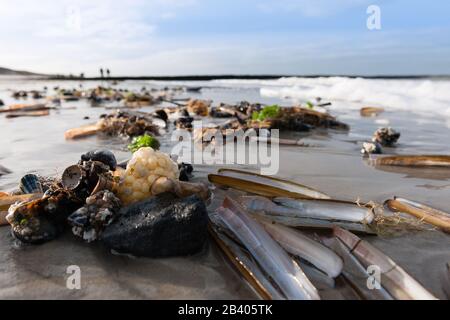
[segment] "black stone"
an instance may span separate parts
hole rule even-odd
[[[115,157],[113,153],[111,151],[107,150],[94,150],[86,153],[81,156],[81,160],[84,161],[89,161],[89,160],[102,162],[110,167],[110,170],[115,170],[117,166],[117,162]]]
[[[102,240],[105,246],[118,252],[131,254],[137,256],[150,257],[154,258],[159,257],[182,256],[194,254],[202,250],[207,238],[208,215],[204,202],[195,195],[180,199],[170,193],[166,193],[132,205],[122,209],[121,214],[114,223],[106,227],[102,235]]]

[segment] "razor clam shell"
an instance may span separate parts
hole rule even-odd
[[[392,259],[366,241],[360,239],[356,236],[345,230],[336,227],[333,234],[339,239],[349,248],[352,253],[366,268],[371,265],[377,265],[380,269],[382,274],[381,283],[383,286],[394,298],[402,300],[434,300],[436,298],[418,282],[393,261]]]
[[[218,174],[216,175],[212,174],[208,175],[209,181],[221,185],[265,196],[289,196],[295,198],[330,199],[330,197],[325,194],[306,186],[290,181],[269,176],[261,175],[256,173],[245,171],[230,169],[225,169],[223,168],[218,170]]]
[[[282,224],[286,226],[298,228],[307,228],[328,229],[332,229],[336,226],[352,231],[360,233],[371,234],[375,235],[377,233],[371,229],[368,225],[359,223],[355,223],[338,221],[331,221],[309,218],[287,217],[285,216],[271,215],[264,212],[256,212],[252,214],[255,214],[264,216],[277,223]]]
[[[274,286],[271,282],[266,276],[255,261],[254,261],[249,257],[249,253],[232,239],[229,238],[227,234],[221,232],[216,230],[216,233],[219,239],[227,246],[230,251],[235,257],[238,263],[242,265],[247,271],[259,284],[270,296],[270,299],[275,300],[284,300],[286,299]],[[258,294],[262,296],[257,289],[253,288]]]
[[[360,298],[374,300],[393,300],[393,298],[381,285],[381,288],[376,290],[372,290],[368,288],[367,283],[369,276],[365,267],[353,256],[348,248],[338,239],[334,237],[330,238],[323,237],[322,239],[323,243],[338,254],[343,260],[344,264],[342,274],[343,279],[350,285]]]
[[[273,199],[275,203],[283,206],[293,208],[298,210],[297,215],[302,217],[320,219],[327,219],[345,221],[360,223],[366,223],[370,224],[374,218],[374,213],[370,208],[361,207],[356,204],[349,202],[333,200],[304,200],[281,197],[278,197]]]
[[[446,264],[445,269],[444,281],[443,285],[443,289],[448,299],[450,299],[450,262]]]
[[[336,220],[332,219],[324,220],[326,219],[318,219],[304,216],[298,209],[277,205],[269,199],[263,197],[253,196],[241,196],[238,200],[244,207],[252,213],[270,218],[273,221],[288,226],[294,227],[317,228],[331,229],[333,226],[337,225],[350,230],[362,233],[375,234],[375,233],[367,224]],[[323,200],[324,202],[329,200]],[[350,203],[345,203],[348,204],[354,204]]]
[[[317,290],[312,284],[294,260],[290,258],[284,250],[271,238],[260,224],[244,213],[237,203],[228,198],[224,199],[224,208],[219,208],[218,212],[221,218],[224,222],[236,235],[251,253],[255,259],[270,276],[288,299],[320,299]]]
[[[379,157],[371,161],[375,165],[403,166],[416,167],[450,167],[450,156],[444,155],[399,155],[395,156],[391,156]]]
[[[334,278],[328,276],[324,273],[319,270],[315,267],[310,265],[309,263],[305,263],[302,259],[298,258],[297,262],[305,273],[306,275],[313,283],[318,290],[329,290],[335,288],[336,283]]]
[[[260,221],[263,225],[265,229],[287,252],[300,257],[309,262],[317,268],[326,273],[329,277],[334,278],[338,276],[342,271],[343,263],[341,259],[331,250],[319,243],[302,234],[300,231],[281,225],[271,223],[261,219]]]
[[[414,216],[415,217],[442,229],[442,230],[446,232],[450,232],[450,215],[447,213],[427,206],[408,199],[400,198],[395,197],[393,200],[388,200],[384,203],[390,210],[395,212],[400,211]]]

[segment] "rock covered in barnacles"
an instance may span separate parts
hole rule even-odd
[[[119,199],[109,190],[103,190],[87,198],[85,205],[74,212],[67,218],[68,223],[72,226],[72,230],[73,234],[88,242],[91,242],[98,239],[104,228],[110,224],[115,218],[120,210],[121,204]]]
[[[84,161],[98,161],[103,163],[109,166],[110,170],[114,171],[116,169],[117,163],[116,159],[114,155],[111,151],[107,150],[94,150],[86,153],[81,156],[81,160]]]
[[[392,146],[397,142],[400,137],[400,133],[389,127],[390,128],[380,128],[375,132],[373,136],[372,141],[377,142],[383,146],[387,147],[391,147]]]
[[[120,253],[125,253],[137,256],[152,257],[159,257],[182,256],[194,254],[202,250],[207,238],[207,232],[208,216],[204,202],[195,195],[181,199],[169,193],[165,193],[122,209],[120,215],[116,221],[105,228],[101,238],[105,246]]]
[[[382,149],[381,145],[377,142],[364,142],[361,151],[361,153],[365,155],[374,154],[380,154],[382,153]]]
[[[25,243],[30,243],[37,244],[52,240],[58,236],[64,229],[66,225],[66,220],[69,214],[84,204],[71,192],[61,189],[57,190],[48,190],[44,196],[39,199],[21,203],[10,206],[6,219],[11,226],[12,233],[15,238]]]

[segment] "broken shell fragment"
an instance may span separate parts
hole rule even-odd
[[[98,181],[91,194],[92,195],[94,195],[99,192],[104,190],[108,190],[110,191],[114,189],[115,185],[114,181],[110,178],[112,177],[107,177],[103,175],[101,175],[98,177]]]
[[[70,166],[63,172],[61,184],[65,189],[75,192],[82,200],[95,193],[106,189],[112,191],[115,185],[113,176],[108,165],[98,161],[85,161],[81,160],[79,164]]]
[[[81,183],[83,177],[83,173],[81,167],[78,165],[72,165],[65,169],[65,170],[62,175],[62,180],[61,182],[64,188],[66,188],[70,190],[75,190]]]

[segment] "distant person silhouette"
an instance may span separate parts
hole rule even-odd
[[[108,79],[110,76],[110,70],[108,69],[106,71]]]
[[[100,73],[102,79],[104,77],[104,73],[103,68],[100,68]]]

